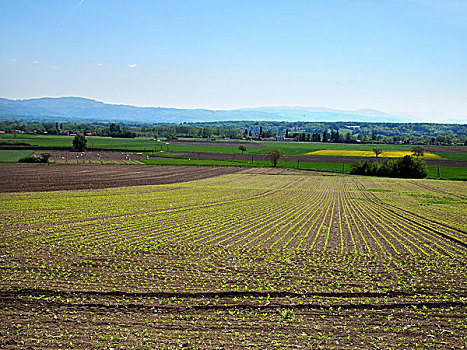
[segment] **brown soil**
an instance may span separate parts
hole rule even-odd
[[[194,247],[169,246],[149,251],[112,250],[114,253],[82,251],[58,253],[52,250],[31,254],[27,249],[19,260],[11,259],[8,264],[23,276],[21,286],[9,285],[0,292],[0,349],[70,349],[108,348],[199,349],[282,349],[309,348],[364,349],[413,348],[414,343],[425,344],[419,348],[455,349],[465,347],[466,331],[465,279],[453,275],[443,266],[436,271],[424,269],[426,262],[419,258],[376,259],[360,256],[298,252],[293,256],[265,250],[237,253],[233,250],[213,251]],[[466,262],[451,260],[447,265],[459,268]],[[36,278],[36,282],[31,287],[30,278]]]
[[[430,152],[443,152],[462,153],[467,153],[467,147],[451,147],[435,146],[431,147],[432,146],[426,148],[426,150]]]
[[[339,177],[328,177],[318,189],[310,187],[315,181],[301,183],[291,175],[287,184],[255,191],[237,191],[232,205],[228,196],[213,198],[206,195],[193,202],[175,202],[176,207],[165,207],[167,214],[146,216],[146,204],[137,211],[131,206],[117,214],[111,208],[90,217],[79,207],[75,221],[61,222],[60,208],[39,208],[33,213],[19,201],[10,212],[5,211],[0,227],[0,349],[89,349],[93,348],[210,349],[461,349],[466,347],[467,331],[466,247],[456,237],[455,229],[429,218],[425,218],[393,204],[382,203],[356,179],[350,183]],[[0,164],[0,186],[41,188],[67,182],[74,188],[84,185],[133,184],[179,182],[242,169],[216,168],[85,165],[56,165]],[[261,224],[244,243],[264,232],[254,243],[243,248],[225,246],[239,241],[232,235],[256,223]],[[411,248],[409,232],[420,241],[419,245],[427,250],[430,243],[438,251],[433,255],[408,254],[395,237]],[[191,243],[209,233],[216,233],[216,229],[230,232],[233,239],[217,244]],[[309,227],[311,232],[302,248],[309,248],[319,229],[314,249],[289,251]],[[292,174],[301,172],[288,169],[246,169],[243,173]],[[234,210],[252,205],[256,197],[264,199],[252,215],[246,210]],[[40,199],[41,194],[4,195],[25,200]],[[372,254],[365,253],[358,228],[369,243]],[[341,243],[339,220],[343,225],[344,253],[339,255]],[[388,238],[402,254],[394,254],[382,235]],[[268,247],[281,238],[273,249],[250,249],[261,243]],[[358,248],[355,254],[349,230],[350,226]],[[376,237],[388,255],[383,254],[371,235]],[[170,214],[169,210],[185,207],[187,216],[181,211]],[[183,238],[187,229],[193,229],[194,237]],[[292,222],[305,219],[289,233]],[[276,213],[283,224],[273,227]],[[301,231],[295,238],[291,233],[302,225]],[[280,249],[291,237],[293,242],[285,249]],[[112,203],[110,194],[105,194],[106,205]],[[11,219],[27,217],[23,224]],[[120,202],[130,205],[137,197]],[[99,205],[88,205],[93,210],[99,210]],[[307,215],[318,219],[307,222]],[[448,243],[456,248],[450,253]],[[177,226],[182,227],[179,240]],[[312,210],[315,200],[319,207]],[[329,240],[325,247],[329,227]]]
[[[52,163],[69,164],[138,164],[143,165],[138,159],[146,158],[148,157],[141,154],[137,154],[129,152],[67,152],[60,151],[56,152],[50,152],[51,156],[48,160]],[[45,152],[36,152],[37,156]]]
[[[56,164],[52,165],[34,164],[0,164],[0,192],[27,192],[85,189],[95,189],[112,187],[169,184],[190,181],[238,172],[245,169],[232,167],[154,166],[142,166],[136,165],[132,166],[118,165],[64,165]]]
[[[246,301],[241,294],[238,302],[232,297],[199,296],[186,301],[179,297],[169,298],[135,298],[130,295],[110,296],[86,293],[47,295],[47,291],[32,291],[19,293],[1,293],[0,307],[10,312],[2,312],[2,317],[6,324],[0,331],[0,346],[4,349],[71,349],[110,348],[193,349],[367,349],[411,349],[416,342],[419,349],[464,349],[466,332],[463,326],[464,307],[458,303],[435,302],[427,303],[409,302],[380,305],[352,305],[339,302],[329,307],[318,301],[312,302],[300,297],[273,297],[260,304],[248,295]]]
[[[177,140],[173,141],[169,141],[171,144],[188,145],[213,146],[235,146],[244,145],[248,147],[248,148],[259,147],[268,147],[268,146],[261,144],[248,142],[236,141],[229,142],[215,141],[211,142],[207,141],[180,141]]]

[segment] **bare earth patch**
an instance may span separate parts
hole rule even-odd
[[[208,146],[233,146],[244,145],[248,147],[266,147],[268,146],[262,144],[249,142],[233,141],[228,141],[224,142],[220,141],[212,141],[214,142],[206,141],[184,141],[177,140],[173,141],[169,142],[173,144],[183,145],[187,145]]]
[[[142,163],[137,159],[146,158],[146,156],[129,152],[79,152],[59,151],[57,152],[50,152],[51,156],[48,160],[52,163],[69,164],[118,164],[137,164],[142,165]],[[40,151],[35,154],[39,156],[45,152]]]
[[[83,189],[95,189],[113,187],[165,184],[183,182],[202,179],[241,171],[245,168],[225,167],[161,166],[91,165],[82,164],[76,165],[67,165],[55,164],[51,165],[35,164],[0,164],[0,192],[26,192]]]

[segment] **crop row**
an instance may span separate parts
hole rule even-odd
[[[98,194],[63,192],[61,197],[53,193],[48,200],[46,194],[13,199],[4,202],[2,228],[6,232],[13,232],[34,244],[74,244],[100,246],[145,246],[156,243],[202,245],[213,244],[251,249],[277,249],[366,253],[384,255],[412,254],[466,256],[467,234],[454,226],[419,215],[399,206],[382,202],[374,192],[367,191],[362,181],[343,177],[321,177],[275,176],[275,183],[267,185],[268,179],[257,179],[265,176],[256,176],[253,182],[249,175],[228,175],[215,180],[203,180],[193,184],[156,186],[132,193],[130,187],[123,191],[104,191]]]
[[[366,179],[333,176],[274,175],[245,173],[229,175],[176,185],[150,186],[89,191],[70,191],[46,193],[4,194],[1,211],[6,219],[1,228],[2,284],[5,288],[45,286],[61,290],[160,290],[173,291],[196,290],[254,290],[371,291],[416,290],[425,293],[429,290],[439,290],[443,298],[447,290],[465,289],[465,273],[466,251],[461,230],[429,218],[417,216],[411,209],[379,197],[382,192],[367,190],[377,186]],[[404,196],[407,183],[399,179]],[[391,191],[398,191],[393,182]]]

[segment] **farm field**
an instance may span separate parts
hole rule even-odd
[[[467,171],[466,167],[452,166],[438,166],[440,167],[428,165],[427,167],[428,171],[428,178],[434,179],[438,178],[438,167],[440,170],[440,179],[461,180],[467,180]]]
[[[338,150],[329,149],[325,150],[310,152],[305,155],[318,156],[335,156],[340,157],[344,156],[353,157],[364,157],[368,158],[375,157],[375,153],[372,151],[345,150]],[[399,158],[403,157],[407,155],[412,155],[412,152],[408,151],[385,151],[379,156],[382,158]],[[425,152],[423,156],[419,157],[422,159],[442,159],[439,155],[429,152]]]
[[[0,192],[22,192],[53,191],[79,189],[95,189],[128,186],[133,186],[167,184],[200,179],[237,172],[243,168],[225,167],[203,167],[163,166],[157,167],[141,166],[78,164],[71,165],[57,164],[48,165],[44,164],[0,164]]]
[[[467,186],[464,182],[388,179],[318,174],[287,169],[250,168],[228,174],[185,182],[97,189],[41,192],[6,192],[0,194],[0,262],[2,270],[0,286],[0,348],[89,349],[95,348],[240,349],[322,348],[327,349],[422,348],[457,349],[467,347]],[[2,171],[17,179],[20,170],[32,174],[37,169],[68,175],[93,168],[112,174],[105,166],[81,165],[57,165],[45,166],[4,164]],[[121,171],[164,167],[132,166],[107,166]],[[200,168],[188,167],[188,175],[178,177],[179,181],[188,180]],[[160,178],[177,178],[177,171],[168,169]],[[17,187],[29,191],[33,188]]]
[[[126,165],[143,164],[138,159],[147,158],[141,154],[143,153],[137,154],[126,152],[67,152],[53,151],[55,152],[50,152],[51,156],[49,160],[51,163],[64,164],[128,164]],[[35,152],[39,155],[44,152]]]
[[[197,158],[197,154],[191,154],[190,157],[186,154],[176,154],[166,154],[156,157],[150,155],[149,159],[142,157],[138,161],[148,165],[161,165],[206,166],[223,166],[246,167],[271,167],[271,161],[266,161],[264,157],[255,157],[253,161],[246,155],[235,155],[235,159],[232,159],[232,155],[221,155],[214,159],[212,154],[199,154],[204,158]],[[281,168],[295,169],[313,171],[340,173],[348,173],[352,163],[356,161],[355,159],[345,159],[345,157],[338,158],[316,159],[301,159],[299,164],[296,159],[289,157],[285,159],[293,159],[281,161],[277,166]],[[428,178],[434,179],[463,180],[467,180],[467,166],[463,166],[450,161],[441,164],[454,164],[454,166],[442,165],[427,165],[428,173]],[[438,174],[438,167],[439,169],[439,177]]]
[[[247,153],[253,155],[257,154],[265,155],[269,148],[281,148],[286,155],[295,156],[306,155],[311,152],[322,151],[356,151],[371,152],[360,155],[362,157],[374,157],[372,150],[375,144],[348,144],[304,142],[284,142],[233,140],[208,141],[204,140],[191,140],[157,141],[149,137],[130,138],[130,139],[102,137],[88,137],[87,147],[92,148],[129,150],[134,150],[150,152],[159,151],[183,152],[223,153],[230,154],[239,153],[238,146],[242,144],[248,148]],[[28,143],[33,146],[46,147],[71,147],[73,136],[37,135],[22,135],[16,139],[11,135],[7,134],[2,139],[11,142],[19,142]],[[442,159],[451,160],[462,160],[467,161],[467,147],[424,146],[425,150],[434,154]],[[391,151],[400,152],[411,152],[412,145],[379,144],[375,146],[387,152]]]
[[[397,144],[351,144],[329,143],[289,142],[262,142],[260,143],[271,147],[275,144],[279,147],[284,150],[287,155],[305,155],[310,152],[321,151],[349,151],[354,152],[358,151],[369,152],[370,157],[374,158],[374,153],[371,148],[377,147],[383,149],[383,157],[385,152],[411,152],[413,145]],[[467,147],[463,147],[429,146],[424,146],[426,152],[434,153],[444,159],[451,160],[467,160],[467,154],[466,156]]]
[[[88,137],[88,142],[87,146],[93,148],[122,149],[126,149],[130,150],[147,148],[149,150],[153,149],[155,144],[158,144],[151,138],[121,138],[99,137]],[[2,138],[2,140],[10,142],[16,142],[27,143],[32,146],[51,147],[71,147],[74,136],[50,135],[35,135],[23,134],[15,138],[10,134],[5,134]]]
[[[78,152],[46,151],[51,154],[49,161],[55,164],[75,164],[136,165],[181,166],[252,167],[268,167],[272,164],[261,155],[254,156],[237,154],[233,155],[223,154],[193,153],[189,154],[183,153],[167,153],[153,154],[129,152]],[[302,158],[298,164],[297,159],[290,156],[284,161],[279,163],[279,167],[283,168],[296,169],[298,165],[301,170],[334,172],[335,173],[348,173],[352,164],[357,158],[340,157]],[[428,167],[428,178],[438,179],[463,180],[467,179],[467,167],[452,161],[443,161],[438,165],[431,165],[433,161],[429,161]],[[24,156],[28,156],[34,153],[39,156],[45,151],[14,150],[0,150],[0,163],[14,163]],[[253,163],[250,157],[254,157]],[[73,188],[72,184],[69,189]]]
[[[0,148],[0,163],[7,163],[16,162],[21,158],[26,157],[31,155],[35,152],[34,151],[26,150],[1,150]]]
[[[298,142],[258,142],[227,140],[216,141],[198,140],[189,140],[159,141],[149,138],[122,139],[103,137],[88,137],[88,146],[94,151],[90,152],[69,152],[72,136],[35,135],[21,135],[21,138],[14,138],[11,134],[1,138],[7,142],[28,143],[35,146],[22,146],[12,147],[17,149],[7,150],[12,146],[4,145],[0,150],[0,162],[15,162],[20,158],[18,154],[30,154],[27,148],[33,149],[38,153],[48,152],[52,154],[50,161],[54,163],[73,164],[133,164],[199,166],[269,167],[271,162],[264,160],[269,148],[278,147],[286,153],[285,161],[280,163],[279,167],[295,168],[342,173],[348,173],[351,165],[347,165],[363,158],[374,160],[373,144],[345,144]],[[426,146],[425,158],[428,165],[428,177],[455,180],[467,180],[467,147]],[[379,145],[384,151],[380,158],[411,154],[412,145],[385,145]],[[239,145],[247,146],[247,151],[243,153],[238,150]]]

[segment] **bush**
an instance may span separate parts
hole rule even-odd
[[[407,155],[397,161],[394,177],[411,178],[425,178],[428,174],[427,170],[426,163],[420,160],[414,158],[408,155]]]
[[[371,161],[359,161],[351,166],[350,174],[360,175],[405,178],[425,178],[428,174],[425,162],[421,160],[415,159],[411,156],[407,155],[405,157],[393,160],[385,158],[381,164]]]
[[[50,153],[44,153],[39,156],[34,155],[25,157],[18,160],[19,163],[48,163],[51,155]]]
[[[397,168],[396,161],[398,160],[394,159],[387,159],[386,157],[378,167],[377,176],[388,177],[395,177],[391,175],[394,173],[394,169]]]
[[[357,161],[357,163],[353,164],[350,170],[350,174],[358,175],[362,175],[373,176],[377,175],[378,169],[378,163],[371,161]]]

